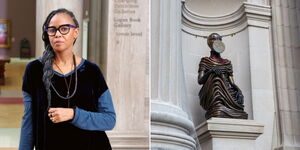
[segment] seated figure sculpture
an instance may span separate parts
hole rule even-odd
[[[224,51],[225,47],[222,41],[222,37],[217,33],[213,33],[207,37],[207,43],[211,50],[210,53],[210,57],[203,57],[200,62],[199,66],[198,75],[198,84],[203,85],[199,93],[200,104],[206,111],[205,117],[208,119],[212,117],[227,118],[248,119],[248,114],[244,110],[244,97],[241,90],[239,88],[234,82],[233,77],[233,70],[232,66],[231,61],[227,59],[223,59],[220,54]]]

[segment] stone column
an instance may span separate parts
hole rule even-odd
[[[109,0],[104,3],[102,8],[106,7],[107,11],[107,35],[103,35],[104,37],[101,42],[103,44],[103,57],[106,57],[104,64],[106,72],[105,74],[108,85],[112,94],[114,104],[117,115],[117,122],[116,126],[109,134],[113,149],[126,149],[130,150],[134,149],[145,150],[149,150],[149,95],[148,82],[149,75],[148,70],[149,62],[148,58],[149,54],[149,0]],[[101,29],[105,31],[105,27]]]
[[[274,146],[276,150],[300,150],[300,98],[300,64],[299,66],[300,59],[300,37],[299,33],[300,31],[299,27],[300,23],[300,1],[296,0],[289,0],[285,1],[277,0],[273,0],[272,3],[272,16],[273,20],[272,23],[273,31],[272,33],[274,41],[273,44],[275,64],[276,77],[277,103],[277,113],[276,119],[278,119],[277,124],[278,133],[276,142],[274,142]]]
[[[244,2],[246,16],[247,16],[249,46],[250,69],[251,75],[252,108],[253,106],[253,120],[260,124],[264,125],[264,132],[261,136],[257,138],[256,143],[256,150],[263,150],[272,148],[273,137],[276,136],[272,133],[274,132],[275,104],[276,93],[275,92],[274,72],[273,67],[273,56],[271,42],[272,44],[271,31],[271,7],[268,5],[266,0],[249,0],[249,2]]]
[[[82,27],[83,0],[75,0],[77,1],[71,0],[37,0],[36,3],[36,48],[35,57],[41,57],[44,50],[44,43],[42,40],[42,26],[48,14],[53,10],[55,10],[59,8],[65,8],[73,12],[75,15],[79,23],[79,26]],[[75,54],[80,55],[81,55],[82,51],[82,39],[80,35],[76,42],[74,49]]]
[[[100,64],[102,71],[104,71],[105,73],[104,67],[100,62],[100,57],[102,53],[101,45],[103,45],[101,41],[102,41],[101,38],[103,35],[107,35],[107,33],[101,34],[101,31],[103,31],[103,25],[108,25],[107,20],[103,20],[101,19],[105,17],[104,16],[102,12],[102,7],[101,9],[102,3],[107,3],[107,0],[100,0],[102,1],[96,0],[90,0],[89,21],[89,31],[88,52],[88,59],[96,63],[96,64]],[[106,16],[108,15],[106,14],[105,14]],[[106,32],[108,31],[106,30],[105,30]]]
[[[188,117],[187,113],[184,110],[184,105],[186,98],[185,84],[183,70],[181,44],[181,7],[182,5],[181,0],[152,0],[151,3],[151,75],[151,149],[158,149],[171,150],[176,149],[187,150],[196,149],[196,141],[190,136],[195,130],[192,122]]]

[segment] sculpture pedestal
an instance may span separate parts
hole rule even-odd
[[[211,118],[205,122],[201,124],[196,128],[197,134],[202,150],[255,150],[255,141],[258,136],[263,133],[264,127],[263,125],[257,123],[253,120],[232,119],[224,118]]]

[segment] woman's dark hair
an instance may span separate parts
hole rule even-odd
[[[79,27],[79,24],[73,13],[73,12],[63,8],[52,11],[49,15],[48,15],[42,27],[42,39],[44,42],[44,46],[45,50],[43,53],[42,59],[43,67],[43,77],[42,79],[47,93],[48,107],[52,106],[51,105],[51,89],[50,91],[51,78],[53,77],[54,73],[52,66],[54,56],[55,56],[52,46],[50,45],[49,36],[45,29],[47,29],[52,18],[57,14],[68,14],[72,19],[75,24],[76,27]],[[75,43],[76,39],[74,42]]]

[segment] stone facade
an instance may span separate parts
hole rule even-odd
[[[280,149],[299,149],[300,141],[299,135],[300,130],[299,113],[300,104],[299,97],[299,64],[299,44],[300,2],[293,0],[282,1],[278,0],[273,1],[267,0],[229,0],[225,1],[219,0],[212,1],[198,0],[182,0],[181,7],[174,11],[172,5],[168,7],[159,7],[151,8],[152,12],[151,27],[151,53],[151,60],[152,64],[151,75],[151,102],[155,102],[157,95],[171,94],[168,90],[157,88],[160,83],[156,81],[160,78],[155,74],[160,74],[162,78],[167,77],[171,78],[170,74],[164,74],[163,64],[157,65],[163,59],[157,54],[172,53],[174,50],[174,45],[177,45],[176,49],[180,49],[173,59],[183,61],[167,61],[168,66],[176,65],[178,67],[182,66],[184,74],[183,85],[178,95],[185,94],[185,98],[181,99],[175,104],[188,115],[184,117],[192,122],[194,129],[201,124],[205,123],[204,111],[199,104],[198,93],[201,87],[197,84],[198,67],[201,57],[209,56],[209,49],[206,42],[206,36],[213,32],[216,32],[223,36],[223,41],[226,47],[222,57],[232,61],[235,81],[242,91],[245,97],[245,110],[249,115],[249,121],[253,121],[258,124],[264,126],[263,133],[257,138],[253,144],[255,150]],[[176,37],[180,43],[172,44],[175,34],[164,34],[176,28],[173,26],[181,19],[181,34]],[[163,103],[172,109],[174,103]],[[152,113],[159,109],[152,106]],[[158,143],[152,137],[152,145]],[[169,146],[160,145],[160,148],[165,148]],[[192,132],[189,132],[188,136],[193,137]],[[154,128],[161,131],[165,128]],[[181,16],[176,15],[181,10]],[[204,149],[201,144],[199,149]],[[169,19],[163,19],[168,15]],[[170,138],[177,135],[169,135]],[[173,122],[174,126],[179,123]],[[167,41],[162,40],[167,37]],[[167,45],[171,42],[171,46]],[[158,121],[158,124],[163,122]],[[152,136],[156,134],[151,133]]]

